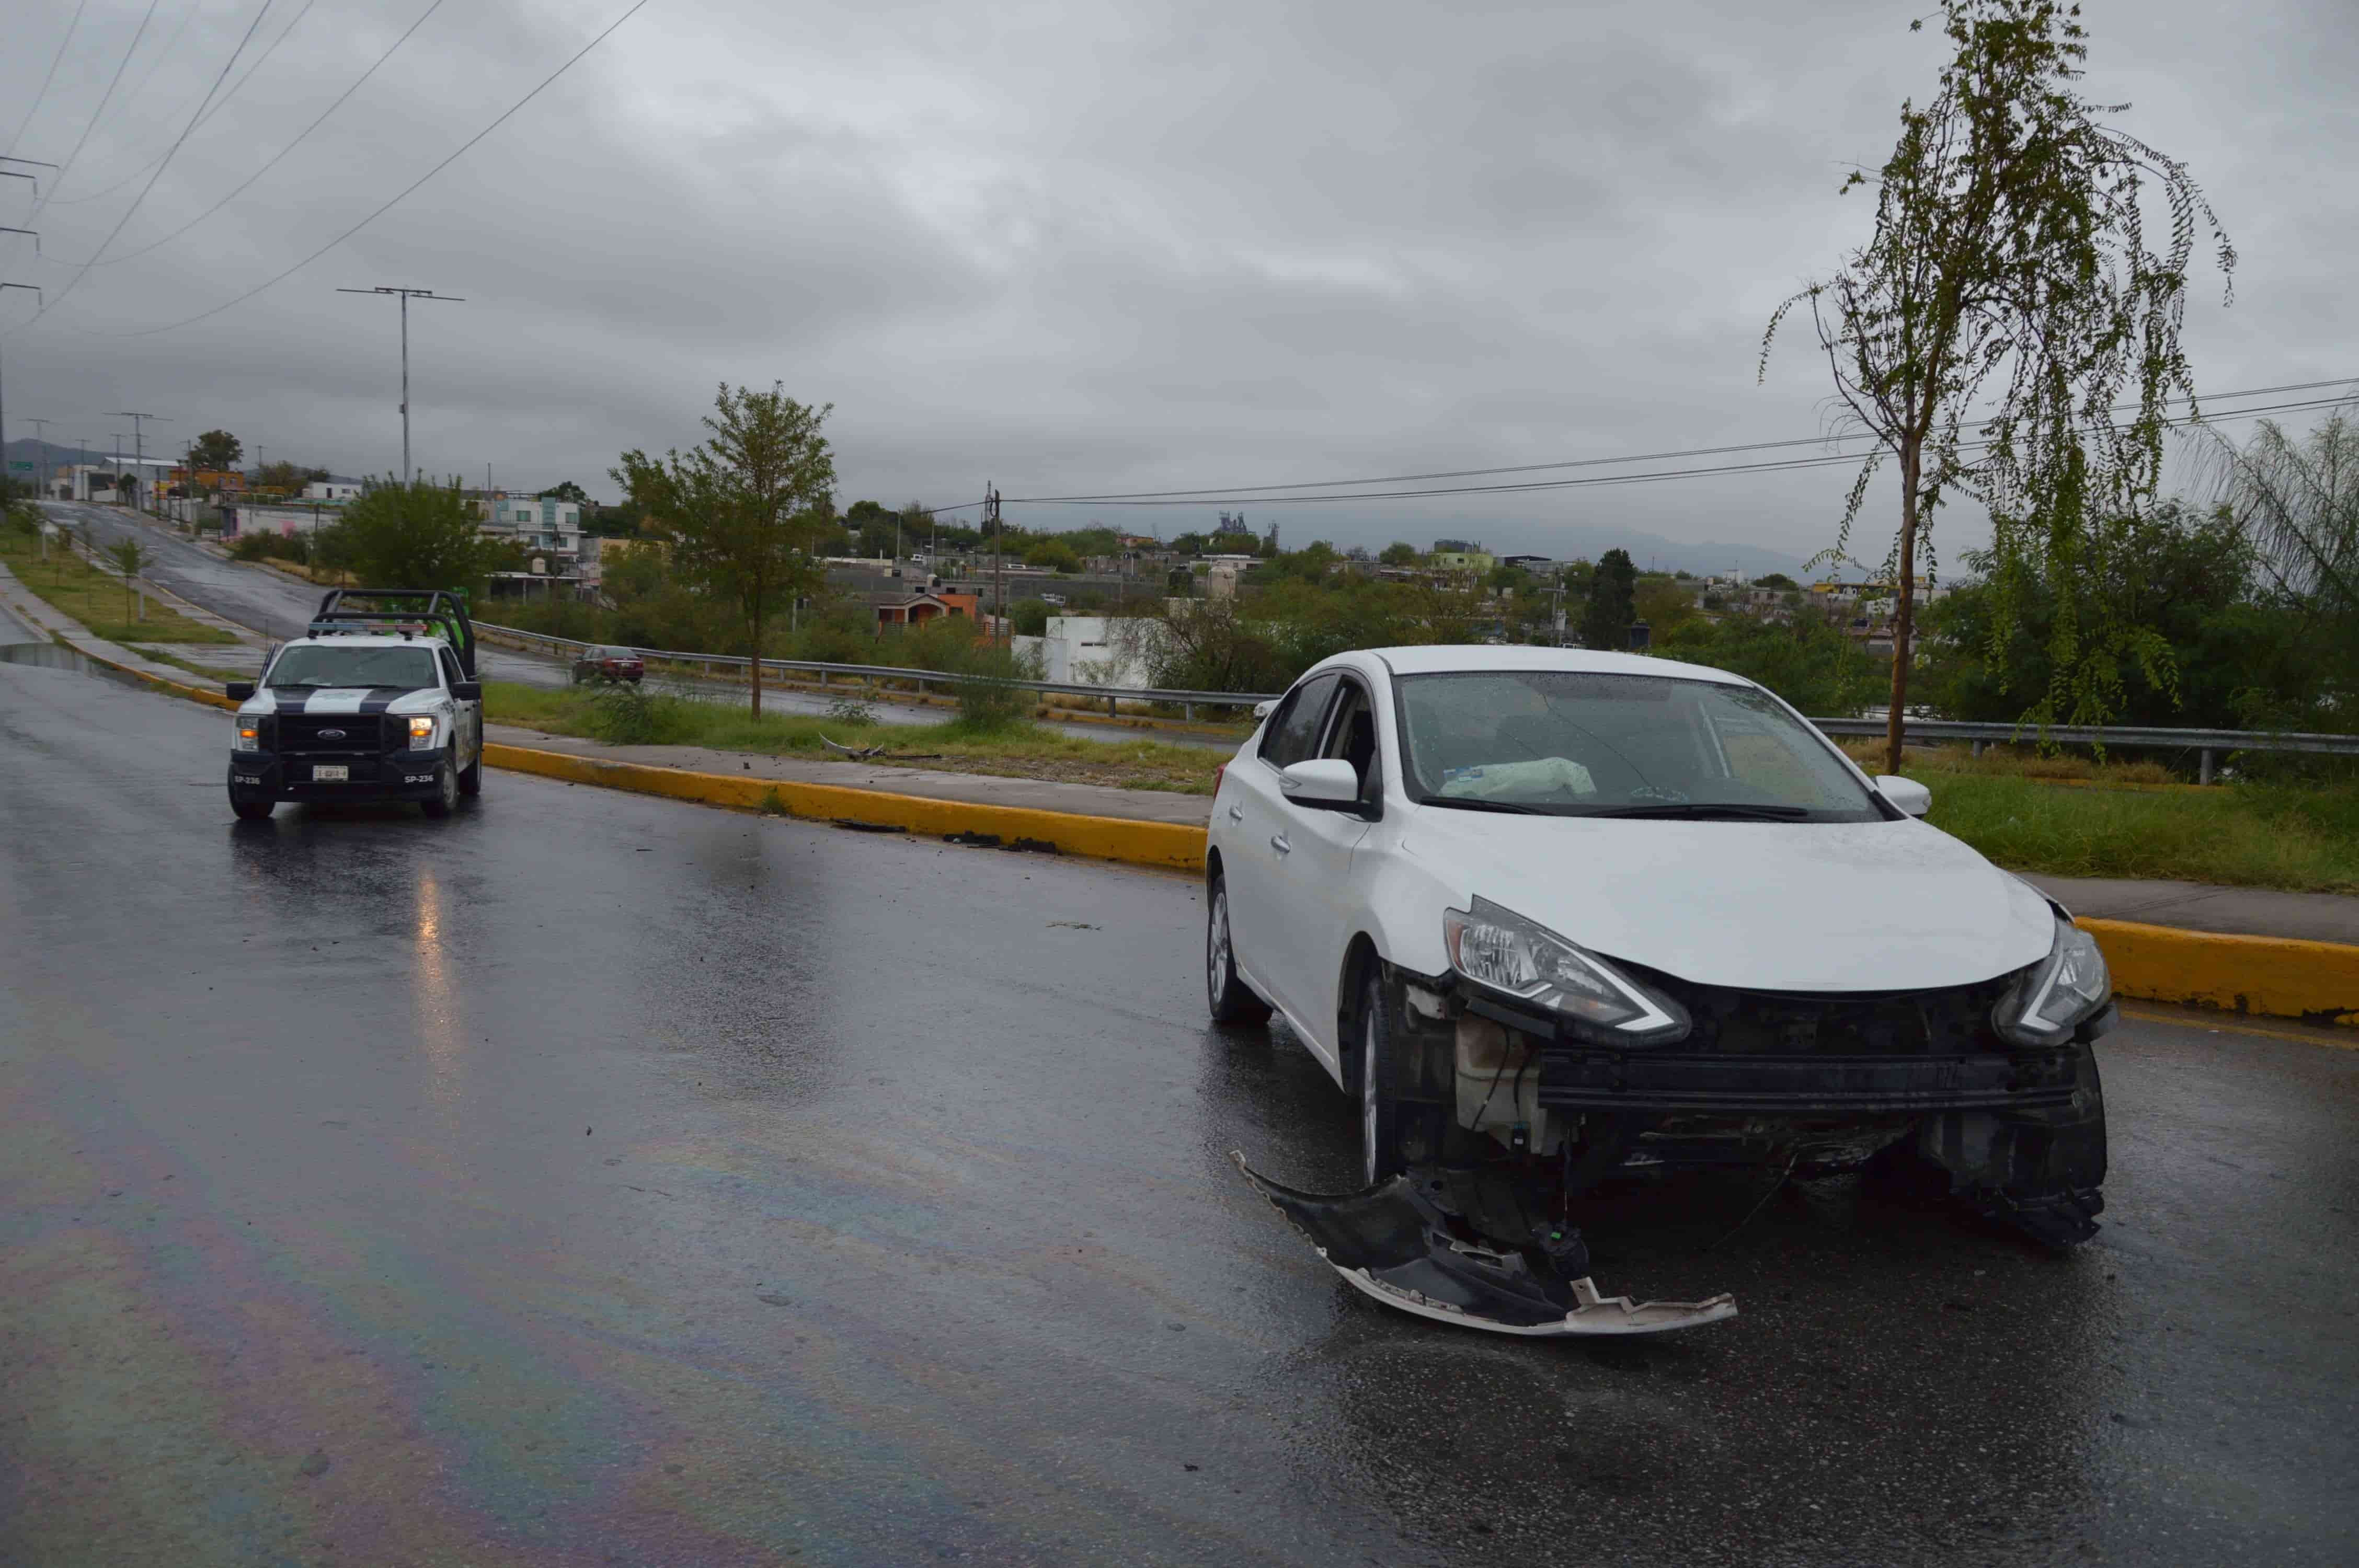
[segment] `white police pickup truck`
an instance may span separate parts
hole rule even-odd
[[[240,819],[265,819],[280,801],[418,801],[428,817],[448,817],[461,796],[479,794],[483,776],[483,708],[472,624],[458,597],[441,590],[336,590],[328,593],[306,636],[277,647],[256,682],[228,682],[226,694],[240,704],[234,723],[227,787],[232,809]]]

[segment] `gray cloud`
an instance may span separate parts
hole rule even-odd
[[[799,397],[831,402],[847,496],[967,501],[990,479],[1012,495],[1270,481],[1582,457],[1810,434],[1824,421],[1822,374],[1797,341],[1756,388],[1753,358],[1768,308],[1858,236],[1867,204],[1835,193],[1843,168],[1887,151],[1900,99],[1929,88],[1940,48],[1883,0],[1777,6],[1677,0],[1583,5],[884,3],[783,9],[748,0],[658,0],[509,124],[356,238],[254,300],[179,331],[122,336],[212,309],[323,243],[471,135],[620,11],[623,0],[478,0],[447,5],[334,117],[238,200],[147,256],[95,269],[49,318],[5,340],[12,436],[44,414],[53,438],[105,438],[126,406],[170,415],[167,441],[220,424],[271,451],[368,472],[398,463],[393,306],[332,292],[339,285],[429,285],[469,302],[412,310],[417,446],[427,467],[538,486],[570,476],[599,489],[619,449],[690,442],[715,381],[784,382]],[[2092,92],[2138,102],[2125,123],[2194,166],[2245,253],[2234,309],[2199,303],[2189,327],[2204,384],[2230,388],[2355,372],[2347,288],[2358,32],[2347,9],[2284,0],[2241,8],[2232,30],[2192,0],[2097,0]],[[1503,546],[1553,548],[1619,528],[1808,553],[1829,540],[1845,474],[1826,472],[1518,496],[1287,509],[1288,537],[1366,542],[1471,532]],[[252,18],[255,0],[168,0],[109,111],[40,218],[46,261],[2,248],[7,276],[57,289],[121,216]],[[109,254],[132,252],[194,218],[286,144],[425,8],[323,0],[174,161]],[[79,136],[145,5],[96,0],[16,152],[60,159]],[[28,0],[0,58],[0,106],[28,103],[73,5]],[[1212,504],[1125,516],[1173,531],[1208,521]],[[260,36],[273,38],[299,0],[276,0]],[[23,196],[0,190],[0,222],[22,222]],[[1090,512],[1038,508],[1027,521],[1083,522]]]

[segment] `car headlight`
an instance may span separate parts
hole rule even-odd
[[[431,715],[419,715],[408,718],[408,733],[412,749],[431,748],[437,722]]]
[[[234,752],[255,752],[261,750],[262,715],[238,714],[234,719],[232,748]]]
[[[1616,972],[1611,966],[1542,926],[1476,896],[1468,910],[1444,912],[1445,945],[1453,970],[1473,982],[1563,1015],[1591,1036],[1630,1046],[1663,1044],[1686,1036],[1691,1022],[1676,1001],[1654,994]]]
[[[2025,1045],[2054,1044],[2069,1038],[2076,1026],[2100,1011],[2111,1000],[2110,975],[2098,945],[2092,935],[2059,916],[2050,954],[2013,986],[1994,1010],[1993,1025],[2007,1041]]]

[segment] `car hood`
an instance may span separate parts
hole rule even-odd
[[[404,713],[429,711],[439,706],[442,696],[440,688],[357,687],[263,688],[239,707],[243,714],[310,714],[314,715]]]
[[[1761,989],[1854,991],[1931,989],[1983,981],[2040,960],[2052,947],[2054,916],[2041,894],[1954,838],[1915,819],[1854,824],[1691,822],[1509,816],[1418,807],[1400,847],[1462,897],[1480,895],[1601,954],[1656,968],[1698,984]]]

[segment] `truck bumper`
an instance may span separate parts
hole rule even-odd
[[[403,801],[424,801],[437,796],[436,770],[444,764],[456,765],[449,748],[432,748],[342,759],[284,758],[266,752],[233,752],[228,772],[228,789],[234,799],[304,803]],[[322,782],[312,777],[315,767],[324,765],[347,767],[348,776],[342,782]]]

